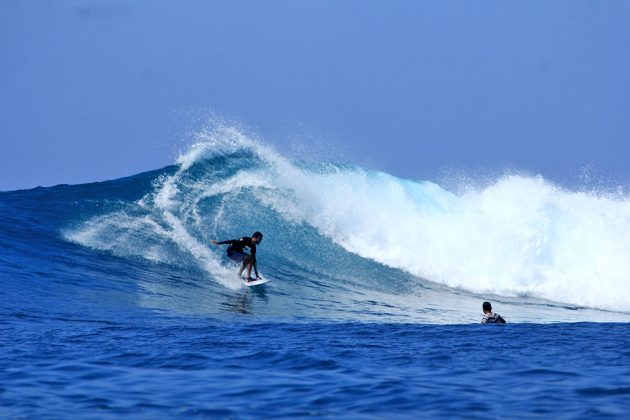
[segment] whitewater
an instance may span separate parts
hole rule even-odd
[[[630,203],[626,196],[567,191],[548,182],[541,177],[504,176],[488,186],[455,194],[432,182],[401,179],[388,174],[347,165],[291,162],[270,148],[254,142],[234,128],[224,127],[198,136],[198,142],[179,158],[173,172],[158,176],[151,191],[136,202],[126,203],[125,209],[93,217],[63,232],[67,239],[92,248],[110,251],[123,257],[138,256],[166,264],[182,259],[203,269],[208,278],[230,289],[241,285],[221,261],[221,252],[209,246],[210,239],[245,236],[257,229],[264,230],[268,270],[273,270],[277,258],[316,272],[327,272],[334,263],[334,276],[360,283],[379,283],[387,289],[388,277],[411,277],[409,287],[431,283],[465,292],[478,299],[478,295],[541,299],[557,304],[630,313],[630,213]],[[354,267],[339,260],[359,256],[363,260]],[[519,311],[514,314],[519,320],[532,319]],[[339,254],[326,260],[327,251]],[[563,321],[563,316],[548,321]]]
[[[627,332],[630,319],[630,202],[623,190],[607,191],[561,187],[538,175],[504,174],[482,183],[411,180],[351,164],[292,158],[233,127],[222,125],[199,133],[194,142],[171,166],[107,182],[0,192],[0,277],[1,283],[0,417],[40,417],[324,417],[526,417],[544,415],[624,417],[629,411],[630,370]],[[266,236],[257,253],[259,271],[273,281],[265,286],[246,288],[222,248],[210,242],[248,236],[258,229]],[[487,299],[508,322],[506,326],[480,326],[481,304]]]

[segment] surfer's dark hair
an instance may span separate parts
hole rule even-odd
[[[255,238],[260,238],[262,241],[263,235],[260,231],[257,231],[253,233],[252,237]]]
[[[485,303],[484,301],[482,307],[484,312],[485,311],[491,312],[492,310],[492,308],[491,303],[486,301]]]

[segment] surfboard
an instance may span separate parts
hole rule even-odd
[[[270,280],[265,278],[258,278],[258,279],[254,281],[248,282],[245,279],[244,281],[246,285],[248,287],[260,285],[270,282]]]

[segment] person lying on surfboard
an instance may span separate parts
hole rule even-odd
[[[257,269],[256,252],[256,246],[261,243],[263,236],[262,232],[257,231],[250,237],[243,237],[236,239],[219,242],[216,240],[212,240],[211,242],[218,245],[227,244],[231,245],[227,249],[227,257],[233,261],[242,263],[238,273],[239,279],[247,266],[247,282],[251,282],[261,278],[258,273]],[[256,276],[254,279],[250,276],[253,267]],[[246,247],[250,249],[250,253],[249,254],[244,251]]]

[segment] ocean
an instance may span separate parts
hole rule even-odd
[[[353,165],[291,159],[228,126],[205,133],[170,166],[114,181],[0,192],[0,418],[261,418],[339,417],[350,418],[583,418],[588,417],[625,418],[630,414],[630,203],[626,194],[560,187],[539,176],[504,175],[482,185],[443,186],[436,182],[404,179]],[[225,247],[210,242],[248,236],[257,230],[265,234],[258,251],[258,270],[272,282],[263,286],[245,287],[225,254]],[[482,302],[488,300],[509,323],[503,325],[480,325]]]

